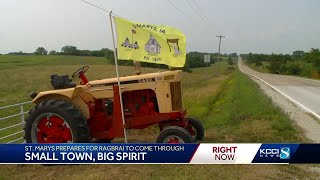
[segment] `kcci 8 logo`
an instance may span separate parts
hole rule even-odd
[[[270,148],[260,149],[260,157],[265,157],[274,158],[274,157],[282,159],[290,159],[290,147],[282,147],[278,148]]]
[[[283,147],[282,149],[281,147],[280,154],[280,159],[290,159],[290,148],[288,147]]]

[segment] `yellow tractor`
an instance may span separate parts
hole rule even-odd
[[[29,115],[24,128],[25,134],[25,139],[27,143],[67,143],[90,142],[94,140],[109,142],[115,138],[119,138],[124,136],[123,128],[130,129],[142,129],[157,124],[161,131],[156,141],[158,143],[192,143],[198,140],[202,140],[204,136],[204,129],[200,121],[193,118],[186,117],[186,111],[182,105],[182,72],[178,70],[120,77],[121,87],[117,86],[118,79],[114,78],[89,81],[84,73],[90,68],[85,66],[73,73],[72,78],[78,77],[81,80],[79,86],[72,82],[68,75],[51,75],[51,83],[54,90],[31,94],[33,101],[36,105],[30,110]],[[121,112],[120,95],[119,89],[121,88],[124,117],[124,126]]]

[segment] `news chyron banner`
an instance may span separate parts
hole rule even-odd
[[[261,163],[270,164],[310,163],[320,163],[320,144],[212,144],[203,143],[199,144],[0,144],[0,163],[3,164],[139,164],[137,163],[146,164],[257,164]]]

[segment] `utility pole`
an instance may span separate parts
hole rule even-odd
[[[220,55],[221,43],[221,39],[226,37],[221,35],[218,36],[219,35],[215,36],[219,38],[219,48],[218,55],[217,68],[217,73],[219,73],[219,67]]]

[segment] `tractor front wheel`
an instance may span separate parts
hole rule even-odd
[[[28,119],[27,119],[24,127],[25,135],[25,139],[27,143],[75,143],[90,142],[90,135],[88,126],[85,118],[78,109],[74,107],[71,103],[66,101],[60,100],[50,99],[52,100],[46,100],[40,103],[30,110]]]
[[[170,126],[161,131],[158,137],[156,142],[159,143],[193,143],[193,140],[189,132],[187,131],[183,128],[176,126]]]
[[[188,124],[186,128],[186,129],[191,135],[194,141],[199,141],[203,140],[204,136],[204,128],[202,124],[199,120],[195,119],[196,118],[186,117],[188,118],[184,118],[188,121]]]

